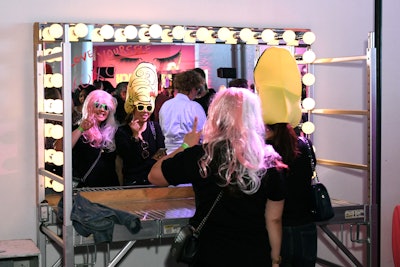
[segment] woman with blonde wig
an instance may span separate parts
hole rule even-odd
[[[197,132],[197,118],[191,132],[185,135],[183,145],[170,154],[157,161],[150,172],[148,177],[150,182],[156,185],[163,186],[191,183],[195,194],[196,204],[196,212],[189,222],[196,228],[208,211],[222,190],[222,197],[212,211],[200,233],[199,240],[200,247],[195,260],[191,266],[250,266],[254,267],[263,266],[279,266],[281,241],[281,219],[284,202],[284,189],[281,177],[281,167],[280,157],[271,146],[265,144],[265,127],[262,117],[260,101],[257,95],[247,90],[235,88],[230,88],[218,92],[210,106],[207,120],[202,131]],[[204,141],[202,145],[197,145],[201,134]]]

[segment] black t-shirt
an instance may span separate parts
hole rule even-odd
[[[274,168],[270,168],[264,177],[260,188],[255,194],[249,195],[236,191],[236,195],[225,189],[224,194],[212,212],[200,234],[200,248],[196,262],[193,266],[250,266],[254,267],[261,266],[271,266],[270,250],[268,236],[265,223],[265,210],[266,202],[272,200],[278,201],[284,199],[284,187],[280,173]],[[221,189],[214,181],[219,178],[214,175],[204,178],[200,177],[198,162],[199,158],[205,153],[201,146],[195,146],[185,150],[174,157],[163,161],[162,166],[162,171],[168,182],[172,185],[191,183],[195,192],[196,206],[196,212],[190,223],[197,226],[207,213],[214,202]]]
[[[142,138],[149,144],[147,149],[148,153],[142,154],[144,149],[141,141],[136,141],[132,136],[132,130],[128,124],[119,127],[115,135],[115,140],[118,154],[122,159],[123,163],[122,170],[124,185],[142,185],[149,184],[147,176],[156,161],[152,158],[159,148],[165,148],[164,137],[160,127],[157,122],[148,122],[146,129],[142,134]],[[150,123],[154,124],[154,135],[151,129]]]
[[[89,143],[84,142],[84,138],[82,135],[78,140],[74,147],[72,151],[73,177],[82,179],[96,160],[96,158],[100,155],[99,159],[90,173],[87,177],[84,183],[81,183],[80,186],[91,187],[97,187],[118,186],[119,184],[118,177],[116,173],[115,163],[116,155],[115,151],[112,152],[92,147]]]

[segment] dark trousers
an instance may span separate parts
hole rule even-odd
[[[317,254],[317,229],[315,223],[308,224],[299,226],[283,226],[282,246],[281,250],[282,262],[281,267],[315,267]]]

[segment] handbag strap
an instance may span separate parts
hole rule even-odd
[[[86,180],[88,176],[91,172],[97,163],[100,157],[101,157],[101,153],[104,151],[101,149],[96,159],[88,170],[85,174],[83,178],[82,177],[81,182],[83,182],[83,184]]]
[[[308,150],[308,155],[310,159],[312,171],[313,173],[311,179],[311,184],[318,183],[319,181],[319,180],[315,167],[314,159],[313,159],[311,147],[309,143],[307,138],[303,137],[300,137],[303,142],[305,142],[307,146]]]
[[[222,190],[221,190],[214,202],[207,214],[203,219],[195,231],[196,231],[198,235],[199,234],[204,225],[211,213],[214,208],[219,200],[221,199],[223,192]]]

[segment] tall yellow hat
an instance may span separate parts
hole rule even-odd
[[[156,68],[152,63],[146,62],[140,62],[137,66],[131,75],[127,88],[127,93],[126,100],[124,106],[125,111],[129,114],[133,111],[134,107],[140,104],[143,105],[152,107],[151,111],[155,110],[154,109],[155,103],[155,99],[158,93],[158,80]]]
[[[285,123],[289,123],[294,127],[299,124],[301,117],[301,76],[295,59],[287,49],[275,47],[270,47],[264,51],[258,60],[254,70],[254,75],[255,85],[261,99],[263,111],[263,119],[266,124]]]

